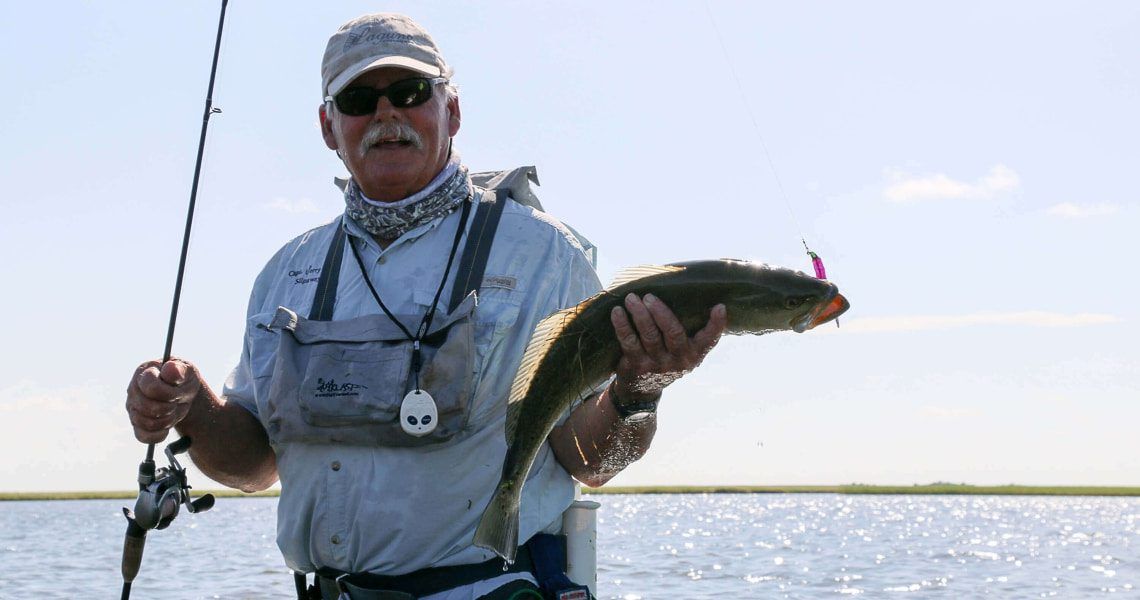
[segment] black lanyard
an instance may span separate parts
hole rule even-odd
[[[390,320],[397,325],[407,338],[413,342],[412,367],[415,389],[420,389],[419,382],[419,375],[422,365],[422,360],[420,347],[423,337],[427,334],[436,311],[436,306],[448,279],[449,273],[468,219],[471,205],[470,196],[463,201],[462,212],[445,269],[437,291],[430,307],[424,316],[415,335],[410,332],[383,303],[378,293],[369,278],[363,262],[355,245],[350,237],[348,242],[365,282],[381,309]]]

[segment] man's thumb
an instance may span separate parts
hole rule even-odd
[[[185,382],[189,369],[189,365],[176,359],[172,359],[164,363],[160,370],[160,378],[167,384],[178,386]]]

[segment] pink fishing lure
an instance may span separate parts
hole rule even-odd
[[[816,277],[819,279],[826,279],[826,271],[822,260],[815,252],[808,251],[809,256],[810,255],[815,272]]]

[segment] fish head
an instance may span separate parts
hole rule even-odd
[[[838,317],[849,308],[849,303],[833,283],[793,270],[746,262],[736,283],[726,299],[729,332],[755,333],[779,330],[792,330],[801,333]]]

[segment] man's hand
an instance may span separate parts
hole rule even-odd
[[[726,308],[722,303],[712,309],[708,323],[690,338],[676,316],[662,301],[651,294],[647,294],[641,299],[631,292],[624,300],[625,309],[616,306],[611,313],[611,320],[622,351],[611,390],[623,404],[657,399],[664,388],[698,366],[719,340],[727,325]]]
[[[248,492],[264,490],[277,481],[276,459],[265,430],[253,414],[237,404],[230,404],[217,397],[202,379],[199,370],[191,363],[178,359],[172,359],[166,362],[148,361],[137,368],[128,386],[126,408],[137,439],[144,443],[161,443],[176,424],[184,435],[193,437],[194,442],[189,451],[190,458],[205,475],[222,484]]]
[[[160,443],[165,440],[170,429],[186,417],[195,398],[203,388],[199,372],[191,363],[172,358],[164,364],[159,361],[147,361],[137,368],[127,388],[126,408],[137,440],[144,443]]]
[[[727,325],[725,305],[714,306],[706,325],[690,338],[678,318],[661,300],[647,293],[642,299],[630,293],[625,299],[625,308],[615,306],[610,317],[623,354],[617,364],[615,381],[595,400],[587,401],[573,411],[564,425],[555,428],[550,435],[550,444],[558,461],[573,477],[591,487],[600,487],[647,451],[656,431],[656,419],[646,419],[633,428],[615,412],[616,402],[628,408],[631,404],[652,403],[658,399],[663,388],[698,366],[719,340]]]

